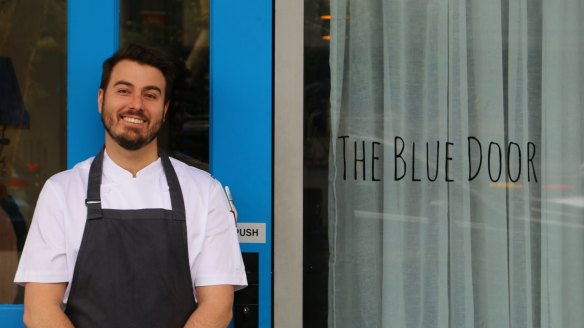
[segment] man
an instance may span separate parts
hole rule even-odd
[[[15,281],[25,285],[25,325],[33,327],[226,327],[230,321],[234,290],[247,284],[233,217],[221,185],[208,174],[169,157],[157,148],[157,136],[168,109],[174,75],[174,65],[165,55],[155,50],[131,44],[120,50],[104,62],[101,83],[98,93],[98,108],[106,131],[104,149],[96,156],[50,178],[41,191]]]

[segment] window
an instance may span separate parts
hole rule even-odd
[[[39,192],[48,177],[66,168],[66,82],[67,36],[66,1],[57,0],[25,2],[24,1],[0,1],[0,127],[1,131],[0,146],[0,303],[23,303],[23,289],[14,285],[13,280]]]
[[[157,48],[176,58],[183,70],[175,83],[175,93],[167,116],[168,124],[164,125],[159,138],[160,145],[170,151],[171,155],[199,168],[208,170],[209,156],[209,0],[187,1],[161,1],[121,0],[120,5],[120,43],[124,45],[133,42]]]
[[[327,1],[305,1],[305,141],[304,322],[306,327],[411,327],[578,327],[583,320],[584,286],[580,278],[584,273],[583,173],[584,151],[580,145],[582,126],[583,48],[580,23],[582,13],[577,2],[467,1],[452,2],[371,0],[363,1],[331,0],[329,13]],[[326,36],[327,47],[321,44],[314,50],[318,37]]]
[[[303,201],[304,205],[303,216],[304,241],[303,246],[304,278],[303,309],[304,327],[326,327],[328,304],[327,297],[329,245],[328,236],[328,213],[327,209],[328,189],[328,167],[330,136],[330,116],[329,112],[330,80],[329,56],[330,50],[330,7],[327,1],[305,1],[304,50],[304,194]]]

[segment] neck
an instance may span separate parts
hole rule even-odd
[[[111,160],[119,166],[131,173],[133,177],[136,177],[137,172],[139,171],[158,159],[158,152],[157,141],[155,138],[153,141],[139,149],[135,150],[128,150],[118,145],[106,132],[105,145],[107,153]]]

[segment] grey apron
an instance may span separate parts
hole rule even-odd
[[[79,328],[92,327],[159,327],[170,328],[183,326],[196,307],[189,265],[184,203],[182,193],[177,176],[167,155],[159,153],[170,190],[172,210],[160,209],[147,209],[125,210],[102,209],[100,195],[104,149],[95,158],[90,168],[86,203],[87,209],[87,220],[74,270],[73,279],[65,312],[74,325]]]

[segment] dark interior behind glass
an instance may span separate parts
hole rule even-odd
[[[303,258],[304,267],[303,272],[303,327],[326,327],[328,312],[328,260],[329,256],[328,243],[328,218],[327,214],[328,194],[328,159],[330,131],[329,108],[330,82],[329,54],[330,26],[330,5],[328,0],[305,0],[304,13],[304,155],[303,228],[303,247],[304,251]]]
[[[170,152],[172,156],[204,170],[208,170],[209,152],[209,0],[181,1],[146,0],[121,0],[120,5],[120,44],[137,43],[157,48],[176,58],[178,66],[183,68],[175,85],[175,89],[167,117],[167,121],[159,138],[159,144]]]

